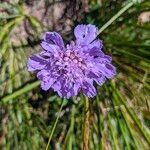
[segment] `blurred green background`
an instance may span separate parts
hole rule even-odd
[[[5,150],[45,150],[48,139],[61,106],[62,100],[54,91],[45,92],[41,90],[35,74],[27,71],[27,63],[28,57],[37,52],[41,49],[39,45],[41,37],[45,31],[56,31],[60,33],[66,42],[73,38],[73,30],[76,25],[84,23],[86,24],[90,23],[95,25],[100,28],[108,21],[122,8],[132,1],[125,0],[33,0],[0,0],[0,149]],[[113,63],[117,68],[117,76],[112,80],[105,83],[102,87],[97,86],[97,96],[90,100],[90,138],[89,145],[91,150],[150,150],[150,55],[150,1],[144,0],[140,3],[136,3],[124,13],[98,36],[103,40],[104,46],[104,52],[113,57]],[[83,110],[83,97],[80,95],[72,99],[66,100],[59,119],[50,144],[51,150],[78,150],[82,149],[82,136]]]

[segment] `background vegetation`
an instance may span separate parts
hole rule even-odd
[[[96,25],[100,28],[118,12],[123,7],[125,7],[130,1],[118,0],[90,0],[92,1],[84,0],[60,1],[40,0],[4,0],[0,2],[0,149],[13,150],[38,150],[45,149],[48,139],[61,106],[62,100],[53,91],[45,92],[41,90],[35,75],[28,72],[26,67],[28,57],[32,54],[40,50],[39,44],[42,34],[46,31],[58,31],[64,38],[66,42],[73,38],[72,30],[76,24],[89,23]],[[117,68],[118,75],[112,80],[107,82],[101,87],[97,87],[97,96],[90,100],[90,150],[96,150],[100,149],[105,150],[135,150],[148,150],[150,145],[150,61],[150,45],[149,32],[150,26],[149,22],[150,18],[150,2],[147,0],[140,3],[136,3],[124,13],[106,29],[99,35],[104,43],[104,52],[113,56],[113,63]],[[80,95],[73,99],[66,100],[61,112],[59,119],[50,144],[50,149],[56,149],[75,150],[82,149],[82,134],[83,112],[83,97]]]

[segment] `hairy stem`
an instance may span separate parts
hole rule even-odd
[[[84,115],[83,130],[83,150],[89,150],[89,118],[90,114],[89,107],[89,101],[88,97],[84,97]]]

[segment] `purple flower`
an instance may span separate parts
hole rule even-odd
[[[43,48],[42,52],[37,54],[30,57],[28,63],[28,71],[36,71],[38,79],[41,80],[41,88],[44,90],[49,90],[51,87],[55,91],[62,97],[69,98],[77,95],[81,90],[87,97],[92,97],[96,95],[96,90],[93,85],[93,81],[100,85],[101,85],[108,79],[113,78],[116,73],[116,69],[111,63],[112,60],[110,56],[106,55],[102,52],[102,41],[96,38],[98,32],[97,28],[93,25],[79,25],[75,28],[74,32],[76,39],[74,42],[72,41],[65,47],[62,37],[58,33],[54,32],[46,32],[41,43],[41,47]]]

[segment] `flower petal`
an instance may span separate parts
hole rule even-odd
[[[79,83],[75,83],[73,87],[74,96],[76,96],[80,90],[81,89],[81,85]]]
[[[94,25],[90,25],[91,24],[87,25],[78,25],[74,30],[74,32],[77,42],[78,43],[82,45],[86,45],[89,44],[96,38],[97,34],[97,29]]]
[[[95,47],[93,47],[93,48],[89,50],[89,54],[90,56],[99,57],[103,57],[104,55],[104,54],[99,48]]]
[[[109,79],[114,77],[116,74],[116,68],[112,65],[108,63],[104,64],[100,64],[99,69],[101,73]]]
[[[50,44],[44,41],[42,41],[41,46],[43,49],[49,52],[55,56],[58,56],[59,54],[60,48],[56,45]]]
[[[103,85],[103,84],[106,80],[105,76],[101,74],[97,77],[95,78],[94,79],[98,85]]]
[[[111,64],[105,64],[105,66],[110,74],[108,78],[111,78],[115,76],[116,74],[116,68]]]
[[[95,70],[91,71],[87,74],[88,78],[95,80],[97,83],[97,84],[102,85],[106,80],[105,76],[101,73],[99,71],[98,73],[96,69],[94,73],[93,71]]]
[[[61,49],[64,48],[64,43],[62,37],[56,32],[46,32],[43,37],[43,40],[47,43],[52,45],[56,45],[60,47]]]
[[[28,63],[28,71],[31,71],[40,70],[44,68],[48,62],[38,54],[36,55],[34,55],[29,58]]]
[[[37,76],[41,81],[41,88],[44,90],[48,90],[50,87],[51,89],[51,87],[56,80],[56,78],[52,77],[50,71],[44,70],[40,70],[42,71],[38,72]]]
[[[55,91],[59,91],[61,88],[61,83],[58,81],[56,81],[52,86],[53,90]]]
[[[82,89],[84,94],[89,97],[94,97],[96,94],[96,90],[94,86],[93,85],[92,81],[89,79],[84,81],[83,82]]]
[[[106,55],[105,56],[103,52],[102,51],[103,55],[99,55],[100,57],[95,58],[94,61],[96,63],[104,64],[109,63],[111,63],[112,59],[110,56]]]
[[[41,88],[46,91],[46,90],[50,89],[52,85],[55,81],[55,79],[54,78],[50,78],[44,81],[42,79],[41,84]]]
[[[73,96],[74,96],[73,90],[72,86],[73,88],[73,83],[72,82],[68,82],[66,81],[64,85],[62,87],[62,91],[65,98],[69,98]]]
[[[103,46],[102,41],[98,39],[96,40],[95,40],[90,44],[88,45],[89,49],[90,49],[95,47],[100,49],[98,50],[101,50]]]

